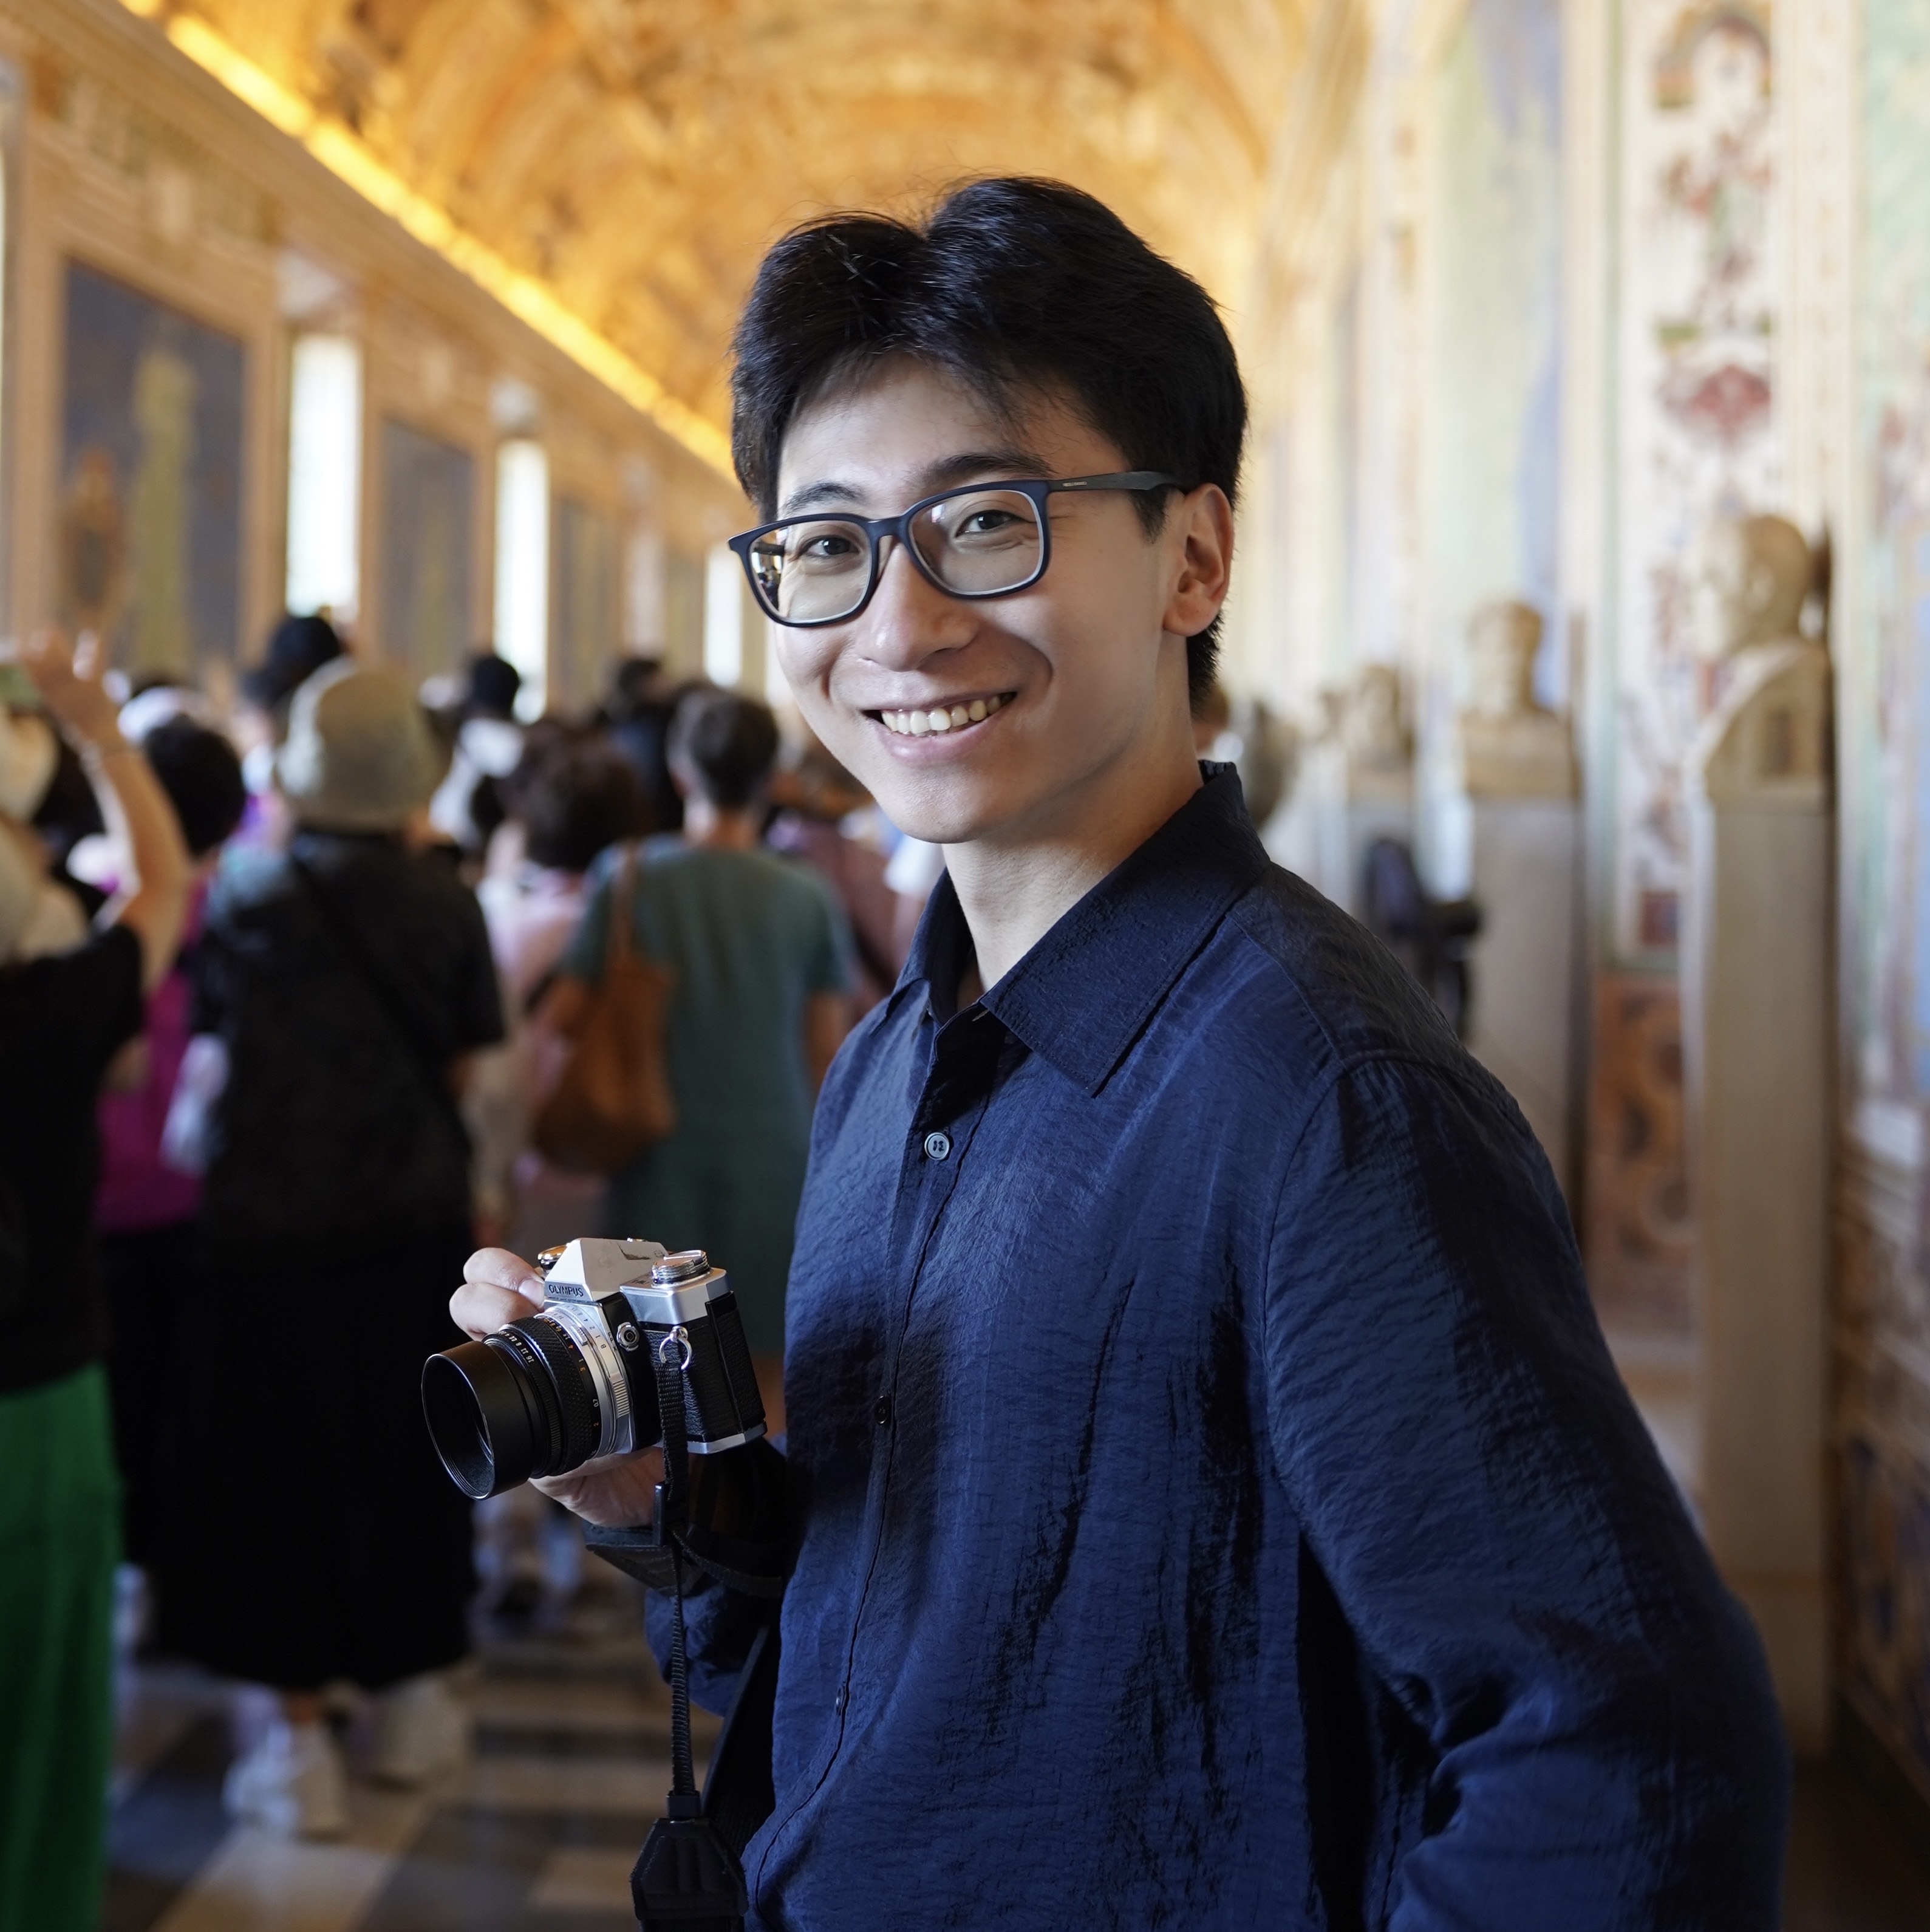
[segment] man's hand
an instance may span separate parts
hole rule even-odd
[[[655,1486],[662,1480],[661,1452],[654,1447],[629,1455],[595,1460],[568,1474],[532,1480],[534,1486],[590,1522],[607,1527],[626,1528],[647,1522],[651,1517]],[[464,1284],[451,1299],[451,1318],[473,1339],[478,1340],[534,1312],[544,1305],[544,1284],[532,1264],[503,1248],[486,1248],[472,1255],[464,1268]]]

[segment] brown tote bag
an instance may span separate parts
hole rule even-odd
[[[669,1136],[677,1124],[664,1046],[667,1010],[675,983],[675,974],[637,951],[631,914],[637,859],[634,848],[627,850],[611,890],[607,947],[601,979],[592,986],[570,1038],[570,1052],[555,1085],[538,1107],[532,1124],[531,1143],[557,1167],[576,1172],[613,1174],[628,1165],[646,1147]]]

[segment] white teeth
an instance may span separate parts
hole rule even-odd
[[[876,714],[886,728],[898,735],[922,736],[948,732],[980,722],[1002,708],[1008,699],[1000,694],[944,707],[904,710],[882,710]]]

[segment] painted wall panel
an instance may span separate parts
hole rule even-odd
[[[241,342],[80,262],[69,262],[65,273],[64,375],[60,484],[60,613],[69,626],[96,631],[109,640],[113,661],[131,671],[192,676],[212,661],[235,662],[239,640],[242,527],[242,460],[246,352]]]
[[[454,670],[475,642],[470,598],[474,463],[468,452],[391,417],[382,423],[382,637],[385,656],[420,678]]]

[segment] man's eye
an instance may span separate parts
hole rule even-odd
[[[849,536],[839,533],[820,533],[807,538],[793,554],[793,561],[827,562],[844,561],[859,554],[859,547]]]
[[[1023,520],[1011,512],[997,508],[973,512],[964,520],[955,534],[966,536],[994,534],[1004,530]]]

